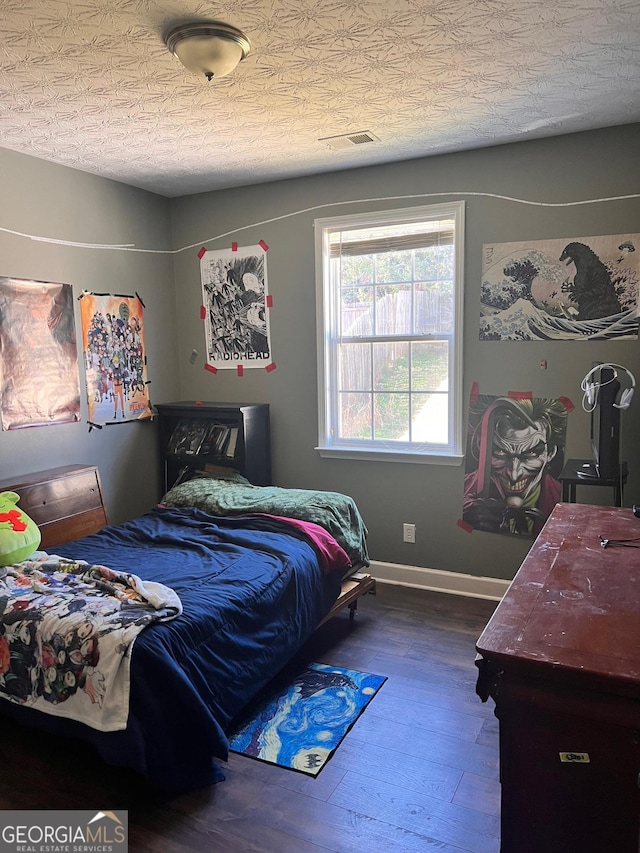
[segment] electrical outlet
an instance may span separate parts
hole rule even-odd
[[[416,543],[416,525],[413,523],[403,523],[403,541],[407,543]]]

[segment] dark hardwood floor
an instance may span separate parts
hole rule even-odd
[[[498,732],[492,702],[483,705],[475,693],[474,644],[496,605],[492,602],[378,584],[377,595],[362,598],[355,621],[344,612],[321,627],[301,652],[305,659],[387,675],[388,679],[316,779],[236,755],[229,756],[225,782],[167,800],[145,787],[131,774],[104,765],[91,750],[72,742],[51,739],[5,720],[1,728],[2,772],[0,779],[0,809],[129,809],[129,851],[222,851],[226,853],[418,853],[497,853],[499,846]]]

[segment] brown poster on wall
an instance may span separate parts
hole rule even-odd
[[[0,400],[3,430],[80,421],[80,392],[72,288],[69,284],[52,283],[4,277],[0,277]]]

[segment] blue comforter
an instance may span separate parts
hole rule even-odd
[[[250,699],[288,662],[331,608],[340,591],[340,571],[325,574],[313,545],[298,531],[272,517],[214,517],[194,508],[158,508],[142,517],[54,549],[59,555],[136,573],[141,579],[158,581],[174,589],[182,601],[183,613],[172,622],[148,626],[136,640],[131,661],[131,695],[129,721],[125,731],[99,732],[69,720],[49,717],[34,710],[5,704],[4,711],[47,730],[82,738],[94,744],[106,762],[133,768],[155,785],[170,790],[188,790],[225,778],[213,759],[226,760],[228,747],[225,728]]]

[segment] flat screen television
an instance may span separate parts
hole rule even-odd
[[[620,409],[615,407],[620,384],[616,377],[616,371],[610,367],[602,366],[597,381],[599,385],[595,405],[591,412],[591,443],[595,476],[605,479],[612,479],[618,477],[620,462]]]

